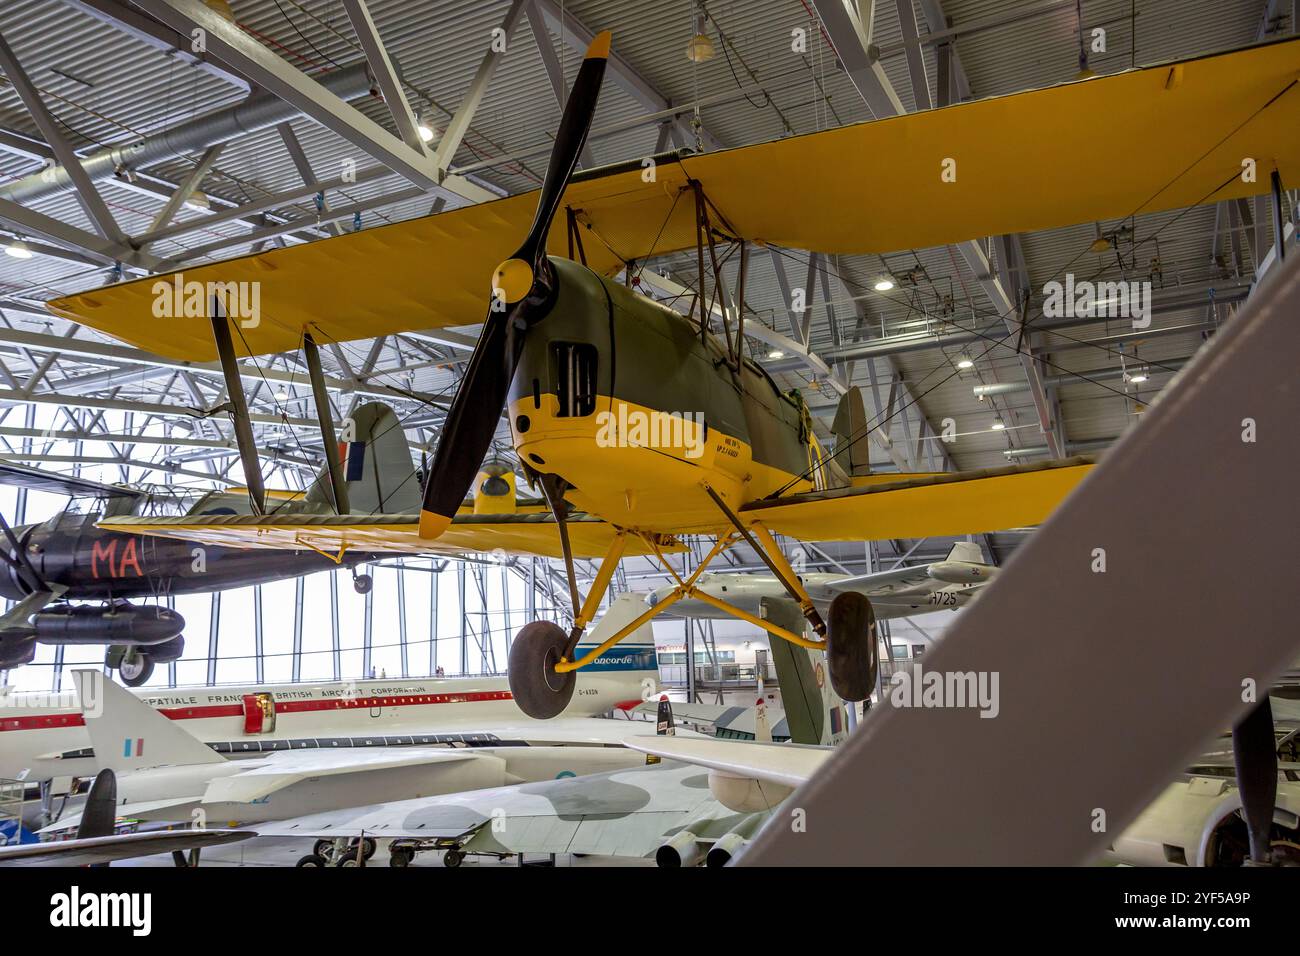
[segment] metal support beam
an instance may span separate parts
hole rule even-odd
[[[343,0],[343,5],[392,116],[400,137],[413,151],[422,155],[426,152],[417,131],[415,119],[395,68],[383,44],[368,8],[363,0]]]
[[[175,267],[176,263],[135,250],[129,245],[113,241],[83,230],[23,206],[11,200],[0,198],[0,221],[7,224],[25,237],[35,235],[51,243],[83,253],[101,263],[112,266],[119,263],[140,272],[162,272]]]
[[[250,85],[246,79],[210,60],[203,54],[192,51],[192,40],[188,35],[178,33],[144,16],[117,0],[63,0],[66,4],[99,21],[107,24],[162,52],[165,56],[210,74],[246,92],[250,91]]]
[[[219,143],[206,149],[194,167],[187,175],[152,221],[149,232],[153,233],[169,224],[179,210],[191,197],[204,177],[210,172],[225,144]]]
[[[555,52],[552,39],[545,26],[544,18],[537,12],[534,2],[529,0],[527,7],[527,19],[555,97],[562,112],[567,100],[568,92],[559,60]],[[589,142],[585,142],[581,154],[581,164],[583,168],[592,169],[596,164]]]
[[[668,109],[673,105],[647,80],[614,50],[608,59],[606,75],[648,111],[657,113]],[[564,10],[556,0],[533,0],[534,5],[544,18],[548,28],[576,53],[583,54],[594,38],[594,32],[574,17],[571,11]],[[672,121],[674,129],[688,143],[695,143],[696,131],[689,123],[674,114]],[[725,145],[702,126],[699,131],[701,141],[710,149],[721,149]]]
[[[437,145],[435,162],[440,175],[445,175],[469,127],[504,51],[499,52],[491,45],[483,57],[470,85]],[[513,0],[501,26],[507,48],[527,0]]]
[[[163,23],[188,34],[195,30],[202,30],[210,54],[252,82],[298,108],[304,115],[346,139],[355,146],[424,189],[444,189],[469,202],[479,202],[497,198],[491,193],[455,176],[443,179],[431,158],[409,146],[338,97],[323,90],[320,85],[245,33],[236,25],[200,0],[136,0],[137,5]]]
[[[0,34],[0,66],[15,91],[26,107],[41,134],[69,175],[76,190],[78,199],[102,238],[117,245],[126,245],[126,237],[118,225],[81,164],[80,160],[4,38]]]

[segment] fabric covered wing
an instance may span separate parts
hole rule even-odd
[[[1042,522],[1085,476],[1094,463],[1091,457],[1081,456],[1060,461],[917,477],[904,476],[864,486],[757,501],[742,508],[742,517],[758,519],[771,531],[805,540],[871,540],[971,534],[1034,525]]]
[[[504,553],[553,557],[562,556],[557,525],[548,513],[504,515],[459,515],[444,534],[433,540],[419,538],[417,515],[215,515],[167,517],[127,517],[106,519],[99,526],[125,533],[157,535],[228,548],[255,548],[288,551],[310,549],[334,556],[346,551],[425,554]],[[568,530],[575,555],[589,559],[604,555],[616,531],[610,524],[589,516],[571,516]],[[638,538],[629,537],[626,554],[643,554],[649,551]],[[669,551],[682,551],[680,543],[665,541],[663,547]]]
[[[1279,169],[1284,183],[1300,181],[1300,94],[1294,78],[1300,65],[1300,41],[1292,40],[729,150],[661,161],[650,183],[639,161],[574,178],[563,200],[591,230],[584,249],[590,268],[611,275],[627,260],[695,247],[694,207],[682,191],[690,178],[700,181],[728,229],[747,239],[824,253],[861,254],[930,247],[978,237],[1059,227],[1229,199],[1267,191],[1268,175],[1242,182],[1241,157],[1254,157],[1260,170]],[[180,282],[256,282],[261,295],[258,322],[244,324],[234,344],[241,355],[297,350],[306,329],[323,342],[478,323],[489,296],[489,275],[527,231],[537,199],[531,192],[335,238],[183,270]],[[169,358],[209,362],[216,354],[205,315],[157,319],[153,305],[175,274],[98,288],[50,302],[54,313]],[[550,255],[567,255],[566,217],[558,216],[547,243]],[[940,177],[945,159],[955,160],[955,178]],[[943,215],[917,215],[917,209],[943,209]],[[1114,143],[1136,144],[1139,148],[1117,152]]]

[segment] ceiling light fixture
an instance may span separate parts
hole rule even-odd
[[[21,239],[16,238],[5,246],[5,253],[13,258],[22,259],[29,259],[33,257],[33,253],[26,243]]]
[[[417,128],[417,132],[422,142],[430,143],[437,137],[437,130],[431,118],[427,115],[420,118]]]
[[[991,425],[991,429],[996,431],[1005,429],[1005,424],[1000,418],[995,420]]]
[[[965,370],[972,368],[974,366],[974,362],[967,356],[963,356],[957,361],[956,366],[958,369]]]
[[[703,63],[713,58],[716,52],[713,42],[706,32],[706,16],[701,12],[696,19],[696,32],[689,42],[686,53],[687,59],[694,63]]]
[[[785,357],[785,353],[778,349],[774,349],[769,352],[767,357],[772,360],[778,360]]]
[[[886,292],[892,290],[895,284],[892,278],[888,276],[884,276],[877,280],[874,285],[874,289],[879,292]]]
[[[1134,384],[1140,384],[1146,382],[1148,377],[1145,371],[1140,371],[1130,376],[1129,381]]]

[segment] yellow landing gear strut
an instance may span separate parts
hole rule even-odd
[[[711,550],[684,581],[666,558],[655,536],[637,533],[676,584],[668,595],[582,657],[573,660],[573,651],[604,597],[626,545],[628,531],[622,529],[610,544],[587,596],[575,613],[574,627],[568,635],[554,622],[533,622],[522,629],[512,642],[508,675],[513,696],[525,715],[541,719],[557,715],[567,706],[574,689],[576,671],[586,667],[631,634],[683,598],[692,598],[762,629],[776,637],[808,649],[827,651],[834,688],[847,700],[864,700],[874,687],[877,662],[875,623],[869,600],[853,592],[838,595],[832,603],[829,628],[769,532],[759,523],[746,526],[714,495],[736,530],[719,534]],[[696,583],[714,560],[741,537],[754,548],[796,602],[818,638],[811,639],[741,609],[700,589]]]

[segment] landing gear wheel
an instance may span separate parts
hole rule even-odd
[[[347,868],[352,867],[358,867],[361,865],[353,854],[340,859],[335,865],[337,867]]]
[[[535,719],[549,719],[561,713],[567,706],[573,694],[576,682],[576,671],[558,674],[554,668],[563,655],[569,636],[555,623],[535,620],[521,629],[515,637],[509,651],[508,680],[513,698],[526,715]]]
[[[841,699],[853,702],[866,700],[875,689],[878,661],[876,625],[874,611],[868,598],[854,591],[836,595],[830,606],[827,628],[827,656],[832,686]]]
[[[323,839],[315,842],[313,848],[313,854],[323,859],[328,859],[332,852],[334,841]]]
[[[365,860],[371,859],[375,854],[377,847],[376,841],[372,838],[363,838],[363,848],[362,855]],[[357,841],[353,839],[349,846],[349,854],[355,858]]]
[[[389,863],[389,867],[408,867],[411,863],[414,857],[414,851],[408,848],[398,848],[390,850]]]
[[[367,574],[357,574],[353,576],[353,586],[356,593],[364,595],[370,592],[373,587],[373,579],[371,575]]]
[[[299,859],[295,865],[296,867],[317,868],[323,868],[327,865],[325,859],[316,854],[310,854]]]
[[[126,655],[119,666],[119,675],[122,681],[126,686],[135,687],[145,684],[150,678],[154,669],[154,661],[137,650],[135,653]]]
[[[465,854],[459,850],[453,849],[448,849],[444,855],[443,860],[444,866],[448,868],[456,868],[460,867],[464,859]]]

